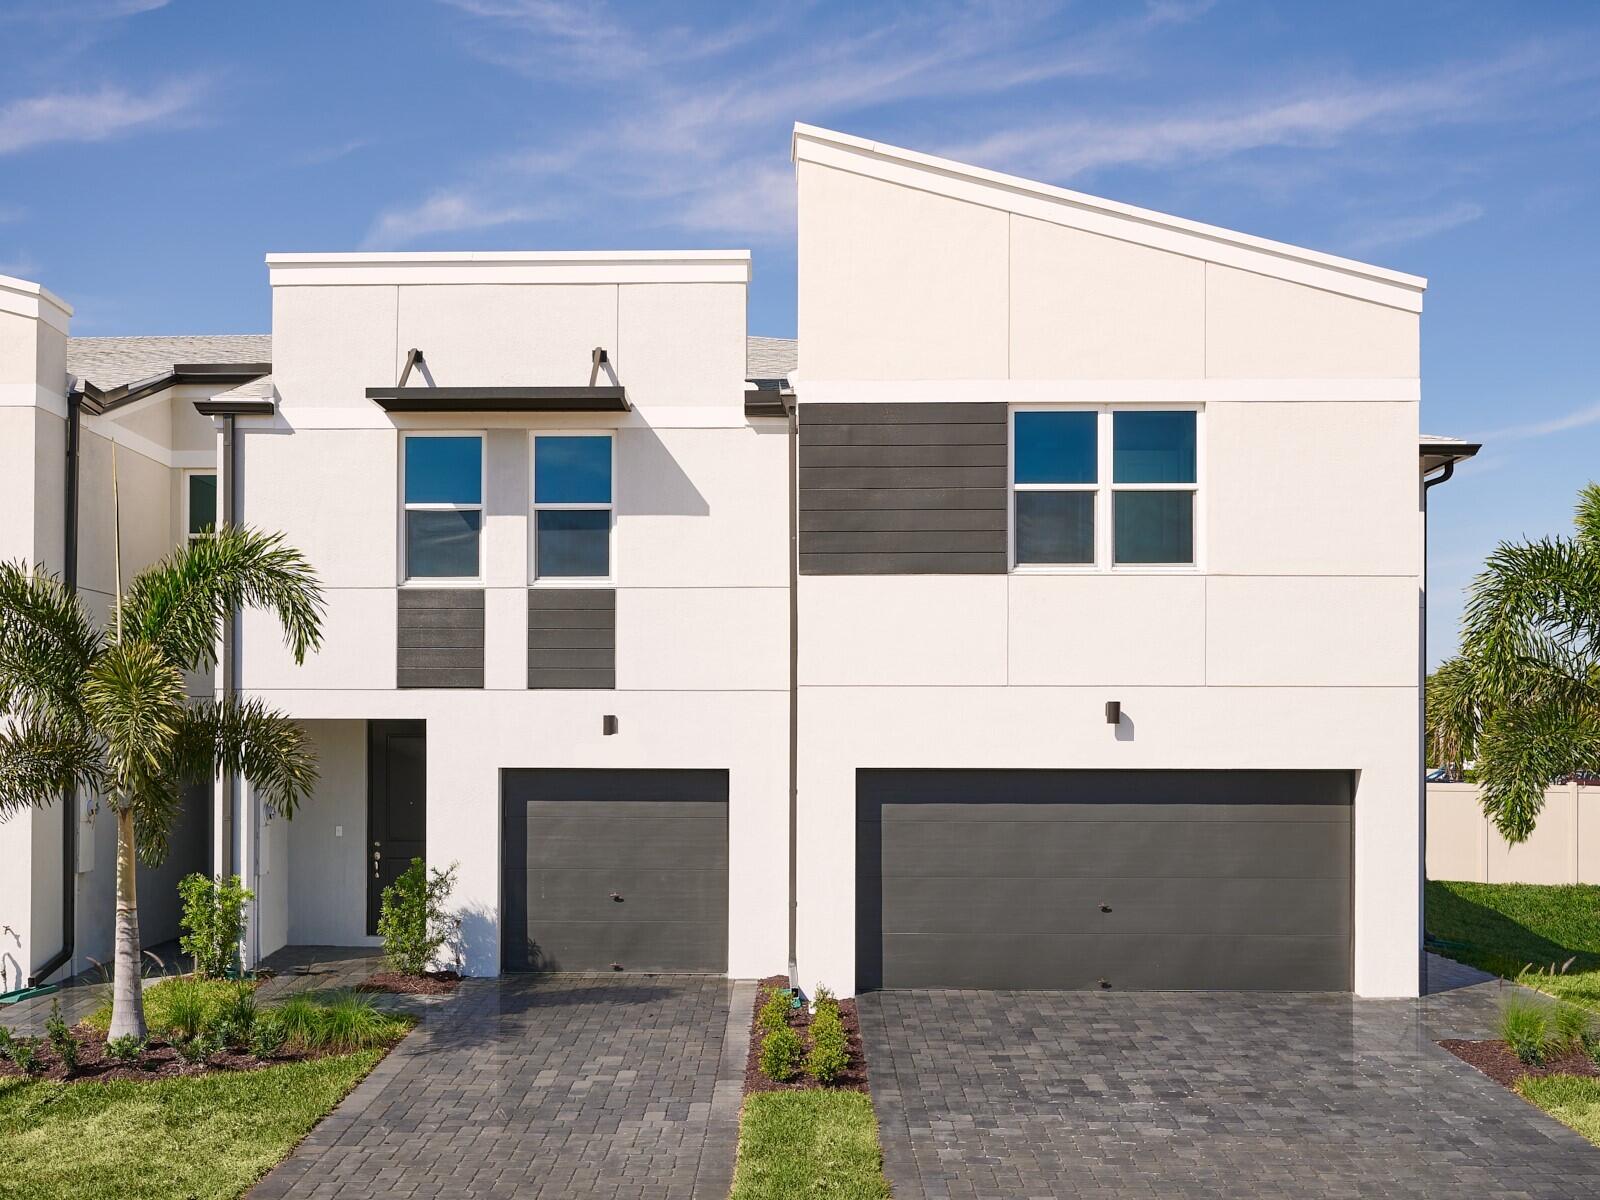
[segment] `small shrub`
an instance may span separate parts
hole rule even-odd
[[[11,1059],[11,1049],[14,1039],[10,1029],[0,1024],[0,1059]]]
[[[824,985],[819,984],[815,990],[813,1004],[814,1011],[819,1013],[826,1009],[830,1010],[836,1014],[839,1012],[838,1000],[832,991]]]
[[[456,864],[445,870],[434,869],[430,874],[421,858],[414,858],[399,878],[382,892],[378,928],[387,962],[394,971],[408,975],[420,975],[427,971],[453,932],[454,923],[444,906],[455,884]]]
[[[106,1053],[112,1060],[124,1065],[131,1065],[136,1063],[147,1046],[146,1040],[130,1034],[106,1041]]]
[[[184,878],[178,886],[183,905],[181,949],[193,957],[196,975],[203,979],[219,979],[238,972],[238,949],[244,934],[244,910],[253,897],[236,874],[227,880],[215,880],[198,872]]]
[[[161,985],[165,1014],[165,1030],[172,1035],[175,1042],[193,1040],[214,1025],[215,1019],[210,997],[202,981],[193,977],[174,977]]]
[[[16,1067],[27,1075],[34,1075],[43,1071],[43,1064],[34,1042],[30,1039],[13,1039],[9,1046],[9,1056]]]
[[[1500,1017],[1499,1030],[1502,1039],[1523,1063],[1537,1066],[1543,1062],[1548,1048],[1549,1034],[1549,1022],[1547,1010],[1543,1004],[1514,996],[1505,1003]]]
[[[174,1047],[180,1058],[189,1065],[204,1065],[212,1055],[221,1051],[222,1045],[215,1034],[207,1032],[193,1037],[177,1041]]]
[[[392,1041],[408,1028],[406,1021],[378,1012],[369,996],[351,992],[336,992],[317,997],[302,995],[291,997],[262,1015],[274,1017],[282,1029],[285,1042],[303,1050],[347,1053]]]
[[[1586,1052],[1592,1040],[1593,1032],[1591,1013],[1573,1004],[1560,1004],[1555,1008],[1550,1030],[1550,1040],[1559,1053]]]
[[[220,998],[216,1010],[216,1022],[219,1033],[225,1031],[223,1039],[226,1045],[241,1046],[247,1043],[257,1014],[254,988],[249,982],[239,981],[230,985]]]
[[[788,1027],[790,1014],[792,1010],[792,994],[786,989],[778,988],[771,991],[758,1013],[757,1024],[760,1029],[769,1032]]]
[[[254,1022],[250,1032],[249,1051],[259,1059],[271,1059],[280,1053],[287,1039],[283,1025],[274,1012],[269,1011],[258,1016]]]
[[[293,995],[267,1011],[263,1016],[270,1015],[278,1025],[284,1036],[286,1042],[304,1049],[314,1049],[320,1044],[322,1023],[321,1008],[311,999],[304,995]]]
[[[79,1054],[78,1042],[61,1015],[58,999],[53,999],[51,1012],[46,1021],[46,1036],[51,1046],[68,1074],[75,1072],[78,1066]]]
[[[801,1037],[797,1031],[786,1025],[767,1033],[763,1043],[759,1061],[759,1068],[766,1077],[776,1082],[787,1082],[795,1076],[805,1055],[805,1048]]]
[[[843,1075],[849,1066],[848,1038],[836,1001],[819,999],[811,1025],[812,1046],[806,1060],[806,1072],[823,1085],[834,1083]]]

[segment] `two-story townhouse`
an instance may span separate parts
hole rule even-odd
[[[1419,693],[1426,487],[1473,447],[1418,435],[1421,279],[805,126],[797,126],[799,343],[746,337],[744,252],[271,255],[272,361],[207,394],[204,421],[219,514],[284,533],[311,558],[328,592],[325,647],[295,668],[266,621],[244,616],[214,685],[267,698],[310,730],[323,767],[317,793],[290,822],[221,780],[206,819],[213,866],[242,872],[259,897],[245,955],[254,961],[287,944],[370,944],[380,890],[412,856],[456,866],[466,969],[700,970],[746,977],[789,971],[842,993],[883,986],[1333,989],[1380,996],[1416,993],[1420,921]],[[31,893],[48,909],[49,814],[34,814]],[[160,529],[181,536],[183,482],[173,477]]]

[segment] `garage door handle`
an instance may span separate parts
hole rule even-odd
[[[624,897],[620,894],[615,892],[610,893],[610,898],[612,901],[620,903],[624,901]]]
[[[1098,906],[1102,913],[1111,913],[1112,909],[1110,905],[1102,903]]]

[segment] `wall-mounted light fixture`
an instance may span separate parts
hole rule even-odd
[[[607,714],[602,717],[602,731],[605,736],[615,735],[618,731],[618,718],[614,715]]]
[[[1107,724],[1116,725],[1120,723],[1121,713],[1119,701],[1107,701],[1105,704],[1105,719]]]

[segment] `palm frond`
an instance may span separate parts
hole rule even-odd
[[[186,699],[182,673],[157,647],[145,641],[127,640],[108,646],[93,664],[83,687],[83,703],[90,721],[105,743],[107,766],[113,787],[123,795],[123,802],[136,802],[145,781],[165,777],[169,752],[184,716]]]
[[[149,641],[185,668],[202,671],[214,665],[224,619],[235,610],[251,607],[273,612],[283,629],[285,642],[297,662],[320,645],[323,600],[314,572],[302,553],[284,543],[282,536],[235,525],[191,542],[141,574],[131,583],[118,616],[124,636]]]
[[[1544,801],[1545,790],[1558,779],[1571,773],[1600,770],[1600,713],[1558,701],[1527,700],[1495,709],[1485,720],[1480,737],[1481,754],[1478,770],[1484,812],[1510,844],[1521,843],[1531,834]]]
[[[103,644],[103,635],[96,629],[82,603],[52,574],[20,562],[0,563],[0,711],[80,723],[84,720],[78,690],[91,662]]]
[[[1592,482],[1580,490],[1575,513],[1575,524],[1578,540],[1600,553],[1600,484]]]
[[[0,726],[0,821],[25,808],[47,806],[72,787],[98,791],[104,783],[101,773],[99,748],[81,724],[54,723],[36,714],[26,714]]]
[[[1515,701],[1531,686],[1564,684],[1592,704],[1600,700],[1600,693],[1593,692],[1590,672],[1580,669],[1561,680],[1559,662],[1569,654],[1572,662],[1591,662],[1600,643],[1600,553],[1577,541],[1547,538],[1521,544],[1503,543],[1487,558],[1484,571],[1474,580],[1462,623],[1461,653],[1475,664],[1484,696],[1498,702]]]
[[[1460,655],[1443,663],[1427,680],[1425,715],[1425,752],[1427,765],[1447,768],[1455,778],[1460,778],[1465,763],[1476,757],[1479,728],[1484,705],[1477,676],[1469,660]]]
[[[286,817],[292,816],[299,803],[311,794],[317,779],[316,757],[302,725],[268,707],[262,700],[230,698],[202,701],[188,709],[172,754],[173,778],[185,785],[213,777],[218,770],[240,773],[275,810]]]

